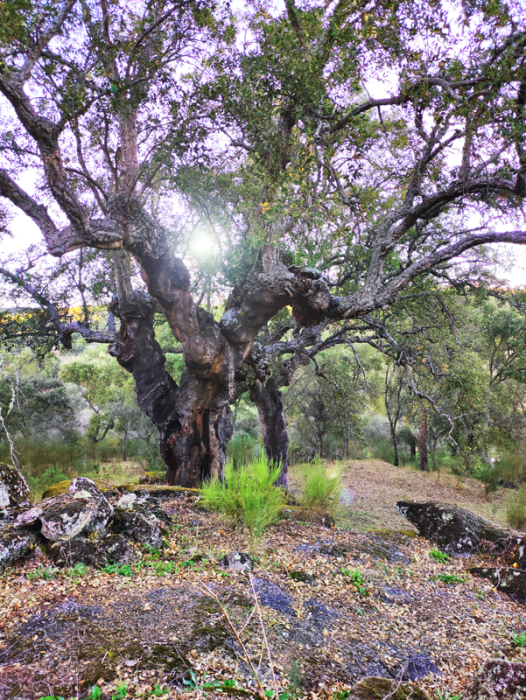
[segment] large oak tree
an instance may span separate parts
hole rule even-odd
[[[268,13],[256,1],[234,22],[225,7],[204,1],[140,0],[133,4],[112,0],[14,0],[0,5],[0,197],[37,223],[50,256],[67,257],[79,249],[102,251],[111,264],[116,294],[110,311],[121,320],[116,330],[91,328],[87,322],[64,321],[56,307],[15,265],[4,264],[4,274],[44,305],[56,335],[67,347],[74,332],[96,342],[111,341],[110,351],[134,378],[138,404],[159,429],[169,483],[192,485],[211,475],[223,473],[226,442],[231,434],[229,406],[238,382],[249,384],[267,432],[267,453],[285,463],[284,410],[269,358],[287,355],[292,369],[326,332],[343,333],[374,326],[374,313],[400,300],[402,293],[424,275],[449,276],[451,261],[484,243],[526,243],[526,231],[517,223],[526,191],[525,111],[526,95],[526,32],[523,12],[499,0],[442,1],[362,0],[331,3],[286,0],[285,7]],[[203,293],[196,292],[195,267],[190,265],[168,210],[173,197],[183,211],[207,221],[220,247],[220,264],[214,273],[203,274]],[[155,336],[155,313],[162,313],[183,353],[185,368],[178,385],[166,369],[164,352]],[[218,321],[201,303],[210,291],[230,293],[222,316]],[[145,285],[132,284],[135,265]]]

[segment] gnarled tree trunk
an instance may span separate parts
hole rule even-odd
[[[427,437],[427,414],[424,406],[423,410],[420,427],[418,439],[419,467],[421,471],[428,471],[428,460]]]
[[[250,395],[257,408],[264,432],[264,445],[266,454],[270,464],[275,467],[280,466],[280,474],[275,483],[280,486],[287,487],[288,451],[289,443],[282,395],[276,380],[271,377],[264,383],[257,378],[250,388]]]
[[[167,466],[167,481],[171,484],[192,487],[213,475],[223,477],[227,441],[232,433],[228,403],[229,396],[227,392],[221,392],[213,380],[205,376],[201,380],[185,371],[179,387],[165,368],[165,358],[154,332],[154,313],[157,302],[142,294],[136,294],[127,299],[124,309],[114,305],[113,312],[122,319],[119,338],[108,350],[118,361],[121,366],[133,375],[137,400],[140,408],[149,417],[160,431],[160,453]]]

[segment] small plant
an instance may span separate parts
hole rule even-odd
[[[169,693],[169,690],[163,690],[161,686],[157,684],[158,685],[155,685],[152,692],[151,691],[151,695],[158,697],[160,697]]]
[[[134,571],[131,565],[127,564],[120,564],[122,565],[114,564],[106,564],[103,569],[102,568],[103,573],[111,574],[115,574],[129,577],[134,575]]]
[[[90,693],[88,696],[87,700],[100,700],[102,696],[101,690],[97,686],[93,686],[91,689]]]
[[[80,562],[73,567],[67,568],[64,574],[67,578],[71,578],[73,579],[81,577],[86,575],[89,571],[89,567]]]
[[[128,684],[122,683],[118,683],[115,690],[116,691],[114,695],[112,695],[112,700],[124,700],[128,695]]]
[[[235,470],[231,462],[227,463],[225,470],[225,479],[222,483],[215,477],[204,484],[201,490],[201,498],[205,507],[225,514],[236,525],[246,527],[254,538],[260,537],[265,529],[277,520],[280,509],[286,504],[286,494],[284,490],[273,485],[279,475],[279,468],[273,469],[269,467],[266,457],[261,458]]]
[[[51,580],[55,577],[58,572],[57,568],[49,566],[50,567],[45,567],[41,564],[32,572],[27,572],[27,579],[31,581],[40,580]]]
[[[462,696],[461,694],[457,694],[453,695],[448,691],[437,691],[436,698],[436,700],[461,700]]]
[[[450,558],[449,555],[442,551],[435,546],[428,554],[430,558],[440,563],[444,563],[448,562]]]
[[[303,505],[311,508],[316,507],[328,509],[332,506],[332,501],[341,489],[341,474],[333,467],[329,468],[325,467],[320,459],[303,467],[303,495],[301,500]]]
[[[485,597],[483,592],[479,591],[478,590],[475,594],[475,598],[478,600],[485,600]]]
[[[349,581],[357,588],[358,592],[362,595],[369,595],[365,587],[365,581],[360,571],[354,570],[348,570],[341,568],[339,571],[340,574],[349,578]]]
[[[468,579],[466,577],[462,577],[455,574],[440,573],[436,576],[430,577],[430,580],[439,580],[443,583],[448,585],[465,583]]]
[[[512,640],[515,645],[525,649],[526,645],[526,631],[522,631],[518,633],[512,633]]]

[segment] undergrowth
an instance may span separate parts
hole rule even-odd
[[[279,468],[273,469],[269,467],[266,457],[261,457],[235,470],[232,462],[228,462],[225,469],[225,478],[222,482],[216,477],[204,483],[200,491],[203,504],[208,509],[225,514],[235,525],[247,528],[254,539],[260,537],[265,529],[277,520],[280,509],[286,504],[287,496],[285,491],[273,485],[279,475]]]
[[[301,470],[303,485],[303,493],[301,499],[302,505],[312,508],[317,507],[327,509],[331,509],[333,500],[339,493],[341,489],[341,474],[339,469],[335,467],[326,467],[319,459],[303,466]]]
[[[510,496],[507,502],[506,513],[506,519],[508,524],[512,527],[518,529],[524,529],[526,526],[526,484],[524,484]]]

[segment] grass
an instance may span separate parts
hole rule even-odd
[[[254,460],[235,470],[232,462],[228,462],[225,469],[225,479],[222,483],[216,477],[203,484],[200,492],[203,505],[207,509],[222,513],[227,516],[232,523],[238,526],[247,528],[253,538],[258,539],[267,527],[274,523],[278,518],[279,512],[286,503],[287,497],[286,493],[283,489],[273,486],[279,474],[279,469],[269,469],[266,457],[262,456],[258,460]]]
[[[438,580],[445,584],[450,585],[460,584],[465,583],[468,579],[465,577],[459,576],[455,574],[440,573],[436,576],[430,577],[430,580]]]
[[[312,508],[316,507],[328,510],[332,508],[334,498],[337,496],[341,489],[341,473],[339,468],[333,466],[329,468],[320,461],[322,460],[317,460],[302,466],[303,492],[301,498],[302,505]]]
[[[522,485],[520,489],[513,493],[509,498],[507,502],[506,513],[506,522],[512,527],[518,529],[524,529],[526,526],[526,485]]]
[[[430,558],[440,563],[444,563],[448,562],[450,558],[449,555],[442,551],[435,546],[428,554]]]

